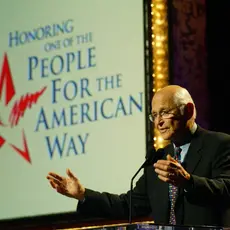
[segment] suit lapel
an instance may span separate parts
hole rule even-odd
[[[202,147],[203,143],[201,127],[200,129],[198,126],[197,130],[194,135],[184,161],[183,164],[182,164],[188,173],[193,173],[196,168],[196,167],[200,161],[202,156],[201,157],[200,151]]]
[[[183,163],[182,164],[182,165],[185,169],[187,172],[192,174],[194,172],[202,157],[200,151],[202,147],[203,143],[202,133],[202,129],[198,127],[193,137],[187,153]],[[180,188],[179,189],[179,190],[175,208],[176,210],[177,222],[179,223],[183,223],[183,215],[184,215],[183,211],[184,193],[184,189]]]

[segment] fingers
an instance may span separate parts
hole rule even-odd
[[[171,176],[171,175],[167,177],[163,176],[159,174],[158,173],[158,178],[164,182],[171,183],[169,184],[177,185],[176,180],[174,180],[174,176]]]
[[[66,191],[65,187],[64,187],[61,185],[59,185],[55,183],[51,180],[49,180],[50,183],[53,188],[59,193],[63,195],[66,195]]]
[[[163,175],[158,175],[158,178],[163,181],[166,182],[170,183],[170,179],[167,177],[161,176]]]
[[[63,189],[62,188],[61,185],[58,184],[51,179],[48,179],[51,186],[51,187],[60,193],[62,192],[59,191]],[[64,193],[62,193],[62,194],[63,194]]]
[[[66,172],[69,177],[73,179],[77,180],[77,179],[74,175],[70,170],[71,169],[67,169]]]
[[[156,167],[155,171],[157,174],[165,177],[169,177],[173,174],[168,171],[161,170],[157,168]]]
[[[175,163],[167,161],[164,163],[158,162],[154,164],[154,168],[157,169],[164,170],[162,171],[172,172],[181,167],[180,166],[178,163]]]
[[[161,163],[162,164],[167,164],[167,162],[177,163],[179,162],[175,159],[169,154],[168,154],[166,158],[166,160],[158,160],[157,162]]]
[[[175,163],[178,161],[176,160],[169,154],[167,156],[167,160],[170,161],[171,161]]]
[[[49,180],[51,186],[52,186],[55,190],[57,186],[56,185],[52,180]]]
[[[178,179],[179,173],[182,167],[180,163],[173,158],[168,154],[166,160],[158,160],[154,165],[155,171],[158,175],[158,178],[163,181],[166,182],[170,183],[175,184]]]
[[[57,180],[60,181],[64,180],[64,177],[58,175],[58,174],[51,172],[49,172],[47,177],[52,178]],[[48,179],[49,178],[47,178],[47,179]]]
[[[58,175],[58,174],[51,172],[49,172],[46,178],[48,179],[50,184],[52,187],[53,188],[57,190],[59,190],[57,189],[64,186],[66,182],[65,183],[65,178]]]
[[[64,182],[64,180],[61,180],[61,181],[48,175],[46,178],[51,182],[52,180],[52,184],[61,186]]]
[[[52,179],[50,178],[46,178],[50,181],[49,182],[53,189],[54,189],[59,193],[63,195],[67,195],[67,192],[65,186],[63,186],[63,184],[57,180]]]
[[[173,172],[177,169],[178,169],[177,165],[169,164],[168,165],[158,164],[156,164],[158,163],[154,164],[155,169],[163,170],[164,171],[169,172]]]
[[[158,175],[158,178],[164,182],[165,182],[175,185],[173,186],[184,187],[182,188],[186,187],[186,184],[189,179],[190,179],[190,175],[183,167],[179,162],[175,160],[170,156],[168,154],[167,159],[168,160],[161,160],[157,161],[154,165],[155,171]]]

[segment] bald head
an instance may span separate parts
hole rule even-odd
[[[180,87],[182,86],[174,85],[170,85],[163,87],[163,88],[156,92],[156,94],[161,93],[165,93],[163,94],[170,93],[172,94],[175,93],[184,89],[185,88]]]
[[[187,90],[186,89],[181,87],[182,86],[174,85],[169,85],[165,87],[156,92],[155,95],[161,94],[165,96],[165,97],[169,97],[173,98],[179,95],[181,95],[180,97],[190,98],[191,100],[191,97]]]
[[[185,105],[189,103],[192,103],[194,106],[194,114],[193,118],[196,118],[196,111],[194,102],[191,96],[188,91],[184,88],[180,86],[176,85],[169,85],[165,87],[156,92],[153,98],[152,102],[152,106],[153,106],[160,103],[165,106],[169,107],[176,107],[181,105]]]

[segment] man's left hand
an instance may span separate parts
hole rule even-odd
[[[187,188],[190,180],[190,175],[182,166],[178,161],[173,158],[168,154],[166,160],[159,160],[153,165],[157,174],[159,179],[165,182],[170,183],[176,186],[181,187],[185,189]]]

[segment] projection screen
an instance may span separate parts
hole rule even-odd
[[[143,0],[76,0],[49,0],[31,1],[27,0],[15,1],[13,8],[10,1],[3,0],[0,10],[1,25],[0,62],[0,176],[1,183],[0,207],[0,220],[14,219],[59,213],[74,212],[78,203],[74,200],[60,195],[51,188],[46,178],[47,173],[52,171],[62,175],[66,175],[66,168],[71,169],[85,187],[100,191],[106,191],[114,193],[122,193],[128,191],[131,178],[145,158],[146,151],[147,115],[146,86],[144,47],[144,29]]]

